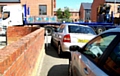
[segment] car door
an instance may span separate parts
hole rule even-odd
[[[105,51],[110,44],[115,38],[117,35],[111,34],[105,34],[98,36],[89,42],[87,44],[83,49],[83,51],[80,51],[76,53],[72,53],[74,54],[74,59],[73,57],[74,63],[75,64],[73,64],[76,70],[76,74],[78,74],[75,76],[108,76],[104,71],[99,68],[99,66],[101,58],[103,55]]]
[[[65,27],[65,25],[61,24],[63,25],[59,25],[61,26],[59,27],[57,32],[54,33],[54,37],[53,42],[55,43],[56,47],[58,47],[58,43],[61,39],[63,34],[63,30]]]
[[[120,76],[120,42],[118,42],[118,43],[113,50],[108,56],[103,66],[109,73],[113,73],[111,74],[115,76]]]

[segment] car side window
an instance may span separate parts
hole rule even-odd
[[[58,32],[62,33],[64,28],[65,28],[65,25],[61,25]]]
[[[84,54],[95,61],[96,62],[98,62],[101,57],[103,53],[106,49],[116,36],[117,35],[109,35],[105,34],[97,37],[86,45],[85,47],[85,51],[83,51]]]
[[[117,74],[116,73],[120,76],[120,42],[114,49],[113,51],[108,57],[104,65],[104,68],[108,70],[110,72],[115,73],[113,74]],[[116,76],[118,75],[116,75],[114,75]]]

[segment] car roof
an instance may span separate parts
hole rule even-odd
[[[116,28],[112,28],[105,31],[101,33],[101,34],[109,32],[119,32],[120,34],[120,28],[118,27]]]
[[[67,25],[71,26],[72,25],[85,27],[90,27],[86,25],[82,25],[73,23],[64,23],[61,25]]]

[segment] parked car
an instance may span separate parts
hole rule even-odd
[[[74,45],[75,45],[75,44],[80,46],[81,47],[84,45],[90,40],[96,36],[96,34],[94,30],[88,26],[75,24],[69,23],[65,23],[61,24],[59,28],[54,32],[53,32],[51,40],[51,45],[55,45],[53,46],[57,47],[58,51],[58,54],[61,55],[62,55],[63,52],[69,52],[69,46]]]
[[[77,45],[70,46],[71,54],[69,61],[69,76],[120,76],[120,28],[113,28],[115,29],[110,29],[105,31],[98,35],[87,43],[86,44],[85,46],[81,48]]]

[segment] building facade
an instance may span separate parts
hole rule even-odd
[[[118,19],[120,16],[120,0],[94,0],[91,7],[91,18],[92,22],[97,22],[98,14],[98,10],[100,5],[105,5],[103,4],[107,5],[111,5],[110,6],[109,14],[111,15],[113,11],[113,17]]]
[[[73,22],[79,21],[79,10],[77,9],[70,9],[70,15],[71,13],[70,20],[71,18]]]
[[[30,9],[30,15],[33,16],[43,15],[52,16],[54,15],[53,9],[56,8],[56,0],[0,0],[0,18],[1,16],[3,6],[17,4],[21,4],[22,5],[26,4],[28,8],[29,6]]]
[[[84,22],[92,20],[91,19],[91,4],[93,3],[81,3],[80,10],[79,9],[80,16],[80,20]]]
[[[74,22],[79,21],[79,10],[77,9],[70,9],[69,7],[69,13],[71,14],[70,19]],[[56,13],[58,9],[54,9],[54,14],[56,17]],[[65,9],[60,8],[63,13]]]

